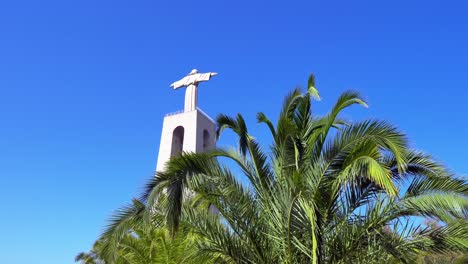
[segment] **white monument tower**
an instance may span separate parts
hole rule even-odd
[[[199,82],[208,81],[213,76],[218,74],[213,72],[203,73],[199,73],[195,68],[185,77],[178,81],[174,82],[171,86],[174,90],[183,87],[187,87],[185,97],[185,103],[184,110],[175,113],[167,114],[164,119],[156,170],[163,171],[166,163],[170,158],[183,152],[201,152],[214,149],[216,145],[216,137],[215,133],[216,127],[215,122],[205,113],[197,107],[197,90]]]

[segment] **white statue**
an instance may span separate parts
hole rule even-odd
[[[203,73],[199,73],[196,69],[193,69],[188,75],[180,80],[175,82],[170,85],[173,89],[177,89],[183,87],[187,87],[185,98],[184,112],[188,112],[191,111],[196,110],[198,97],[197,92],[198,83],[210,80],[211,76],[215,76],[218,74],[214,72]]]

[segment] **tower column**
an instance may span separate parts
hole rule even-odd
[[[198,153],[211,150],[216,147],[216,123],[205,113],[197,108],[198,95],[197,92],[199,82],[207,82],[213,76],[218,74],[213,72],[203,73],[199,73],[194,69],[185,77],[177,81],[170,85],[175,89],[186,87],[184,110],[185,111],[167,115],[164,118],[156,171],[164,171],[166,163],[173,157],[179,155],[183,152],[189,152]]]

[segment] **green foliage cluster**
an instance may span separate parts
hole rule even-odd
[[[116,214],[91,251],[78,255],[76,260],[86,263],[358,263],[430,263],[430,257],[466,253],[468,248],[468,188],[466,179],[456,176],[429,155],[410,148],[406,136],[394,126],[384,121],[376,120],[349,122],[340,117],[340,112],[353,105],[368,106],[356,91],[342,93],[328,115],[319,117],[312,113],[313,99],[321,99],[311,75],[306,92],[295,88],[285,99],[275,125],[263,112],[257,115],[258,122],[266,125],[274,140],[269,148],[264,149],[249,132],[243,117],[239,114],[235,117],[220,115],[217,119],[219,136],[228,128],[238,136],[238,149],[219,149],[206,153],[184,153],[171,159],[163,172],[159,172],[148,183],[142,196]],[[233,171],[240,171],[247,180],[245,185]],[[422,224],[420,219],[431,219],[439,225]]]

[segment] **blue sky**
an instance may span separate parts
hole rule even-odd
[[[465,150],[468,146],[468,109],[468,30],[467,4],[462,1],[238,1],[82,1],[2,1],[0,5],[0,188],[0,255],[4,264],[72,263],[77,252],[87,250],[102,230],[109,215],[136,195],[155,168],[163,115],[183,108],[183,91],[170,89],[169,84],[196,68],[202,71],[218,71],[219,75],[199,88],[199,106],[210,115],[244,113],[253,135],[261,139],[268,131],[255,123],[255,115],[259,110],[275,117],[285,94],[297,85],[305,85],[309,73],[314,72],[323,100],[313,107],[318,114],[325,114],[342,90],[357,89],[369,101],[370,109],[356,107],[345,113],[347,119],[380,118],[392,122],[409,135],[413,146],[431,153],[459,174],[468,174]],[[220,145],[235,143],[229,134],[221,139]]]

